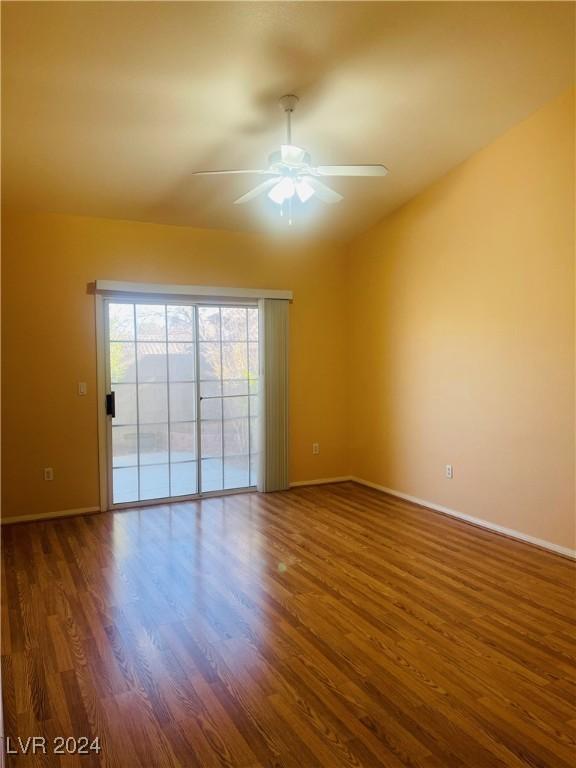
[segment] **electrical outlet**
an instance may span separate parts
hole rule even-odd
[[[47,481],[53,481],[54,479],[54,472],[53,468],[49,467],[43,469],[44,475],[44,480]]]
[[[312,454],[314,455],[318,455],[320,452],[320,448],[319,443],[313,443],[312,446]]]
[[[445,467],[445,475],[447,479],[452,479],[454,475],[453,466],[454,465],[448,464]]]

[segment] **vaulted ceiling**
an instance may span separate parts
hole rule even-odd
[[[301,97],[294,119],[294,142],[310,150],[315,164],[384,163],[391,171],[386,178],[329,180],[345,199],[333,207],[312,201],[295,226],[316,235],[347,239],[371,225],[501,133],[571,86],[574,66],[574,7],[573,3],[361,2],[180,2],[8,3],[2,6],[3,190],[5,204],[49,211],[227,229],[276,229],[287,226],[267,199],[236,207],[233,200],[258,182],[258,177],[192,177],[193,170],[265,166],[267,156],[284,140],[284,124],[277,98],[288,92]]]

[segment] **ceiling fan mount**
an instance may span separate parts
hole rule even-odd
[[[292,115],[299,101],[298,97],[293,94],[287,94],[280,98],[279,103],[286,115],[286,143],[281,145],[280,149],[270,154],[267,169],[253,169],[210,171],[197,171],[194,175],[224,175],[247,174],[261,175],[270,177],[233,202],[237,204],[243,204],[267,192],[268,197],[280,207],[281,216],[287,204],[289,224],[292,224],[292,203],[297,198],[302,204],[314,196],[326,204],[339,203],[344,197],[321,181],[319,177],[336,176],[385,176],[388,171],[382,164],[364,165],[346,165],[312,166],[310,153],[292,143]]]
[[[293,112],[295,109],[299,101],[299,99],[296,95],[292,94],[288,94],[280,97],[279,103],[282,109],[286,112]]]

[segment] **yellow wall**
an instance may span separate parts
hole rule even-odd
[[[3,223],[3,515],[17,516],[98,505],[94,298],[85,289],[95,278],[293,289],[296,298],[291,309],[291,481],[352,475],[566,547],[574,547],[574,134],[572,93],[553,102],[484,149],[346,248],[329,242],[279,241],[266,236],[121,221],[46,215],[5,215]],[[43,482],[42,467],[55,467],[55,482]],[[88,397],[76,396],[77,381],[88,381]],[[443,477],[446,463],[455,465],[454,480]],[[310,453],[313,440],[322,444],[319,457]]]
[[[98,474],[94,297],[87,293],[87,284],[97,278],[151,282],[293,289],[295,299],[290,311],[291,332],[290,477],[293,481],[344,475],[347,469],[346,443],[347,369],[344,357],[345,315],[345,253],[343,247],[326,242],[304,243],[293,237],[282,243],[266,236],[77,217],[6,214],[3,223],[3,516],[16,516],[98,506]],[[56,480],[45,483],[41,469],[54,466]],[[77,396],[77,381],[88,382],[88,397]],[[320,456],[311,455],[312,441],[320,442]]]
[[[568,94],[551,103],[488,146],[352,244],[349,263],[352,301],[351,424],[351,471],[358,477],[563,546],[575,547],[574,452],[574,94]],[[444,478],[444,464],[454,464],[454,480]]]

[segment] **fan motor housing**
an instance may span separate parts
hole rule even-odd
[[[276,151],[271,153],[268,158],[270,167],[278,168],[280,170],[288,170],[292,168],[295,170],[299,170],[311,164],[311,156],[307,151],[305,154],[301,163],[291,166],[293,165],[288,164],[282,160],[281,151]]]

